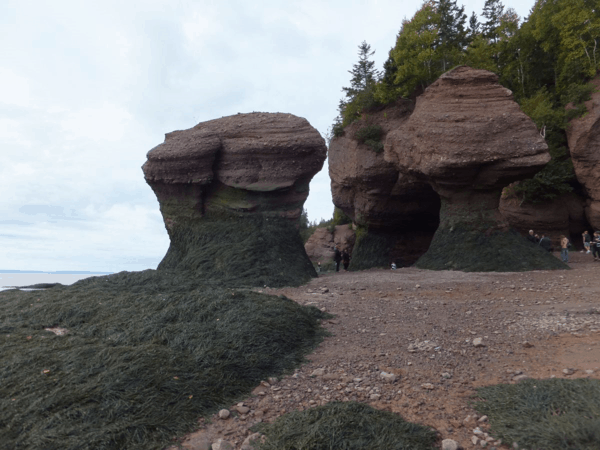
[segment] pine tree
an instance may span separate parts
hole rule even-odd
[[[350,87],[343,87],[342,89],[346,94],[346,103],[354,100],[359,93],[368,89],[374,85],[378,80],[380,75],[378,70],[374,69],[375,62],[368,59],[376,52],[371,50],[371,46],[364,40],[359,46],[359,61],[354,65],[352,70],[348,71],[352,76]]]
[[[467,36],[468,42],[472,42],[475,37],[480,31],[481,25],[478,20],[478,17],[475,12],[473,12],[469,20],[469,26]]]
[[[343,87],[342,90],[345,94],[345,99],[340,100],[338,108],[339,112],[338,117],[334,120],[333,133],[335,135],[350,123],[361,115],[363,110],[371,107],[376,104],[373,91],[376,84],[380,79],[381,75],[379,71],[374,68],[375,62],[369,59],[375,52],[367,42],[363,41],[359,46],[359,61],[354,65],[352,70],[348,71],[351,75],[350,87]]]
[[[504,10],[504,5],[498,0],[486,0],[483,9],[482,15],[486,20],[482,25],[482,31],[483,35],[494,43],[498,41],[498,33],[497,29],[501,24],[501,20]]]
[[[438,44],[441,50],[442,55],[442,71],[444,72],[450,68],[455,62],[457,54],[460,54],[466,44],[466,32],[465,28],[466,18],[466,14],[464,14],[464,6],[458,7],[456,0],[437,0],[436,5],[439,17],[438,38]]]

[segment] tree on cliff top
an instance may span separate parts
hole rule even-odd
[[[359,58],[358,63],[354,64],[353,69],[348,71],[352,75],[349,87],[343,87],[342,90],[345,94],[345,98],[341,100],[338,106],[339,114],[335,121],[333,128],[333,132],[337,135],[343,128],[358,118],[359,118],[363,111],[377,104],[373,94],[374,87],[381,77],[380,73],[375,67],[375,62],[369,59],[375,52],[367,42],[363,41],[359,46]]]

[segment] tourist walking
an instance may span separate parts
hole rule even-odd
[[[348,271],[348,269],[350,261],[350,256],[348,252],[344,249],[342,252],[342,260],[343,266],[345,271]]]
[[[600,231],[596,231],[595,233],[594,231],[594,238],[592,242],[591,243],[592,254],[594,258],[595,262],[600,260]]]
[[[586,251],[586,254],[590,254],[591,252],[591,237],[587,230],[585,230],[582,235],[583,242],[584,246],[584,250]]]
[[[342,259],[342,256],[340,252],[335,245],[334,250],[334,259],[336,272],[339,272],[340,263]]]
[[[538,245],[548,251],[548,252],[552,252],[553,248],[552,243],[549,237],[545,236],[545,234],[542,234]]]
[[[569,256],[568,249],[570,245],[569,239],[563,235],[560,236],[561,254],[561,258],[563,262],[568,263],[569,261]]]

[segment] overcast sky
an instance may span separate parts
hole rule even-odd
[[[196,123],[245,111],[288,112],[305,118],[324,135],[337,113],[342,87],[349,85],[349,71],[357,60],[357,47],[364,39],[374,48],[377,67],[381,69],[404,18],[412,18],[421,1],[375,0],[230,1],[124,0],[81,1],[3,0],[0,4],[0,228],[0,269],[39,270],[82,270],[112,272],[155,268],[166,252],[169,242],[154,194],[144,180],[141,168],[149,150],[163,141],[165,132],[193,127]],[[333,210],[326,164],[311,184],[311,192],[306,205],[310,220],[329,219]],[[522,17],[527,15],[534,1],[505,0],[505,7],[514,7]],[[464,1],[467,14],[480,13],[485,0]]]

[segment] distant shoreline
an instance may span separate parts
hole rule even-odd
[[[90,271],[48,271],[26,270],[0,270],[0,274],[72,274],[76,275],[95,274],[106,275],[114,273],[112,272]]]
[[[43,283],[49,284],[58,283],[65,285],[70,285],[82,279],[97,276],[104,276],[112,273],[110,272],[67,271],[55,271],[51,272],[35,271],[0,270],[0,291],[17,287],[33,285]]]

